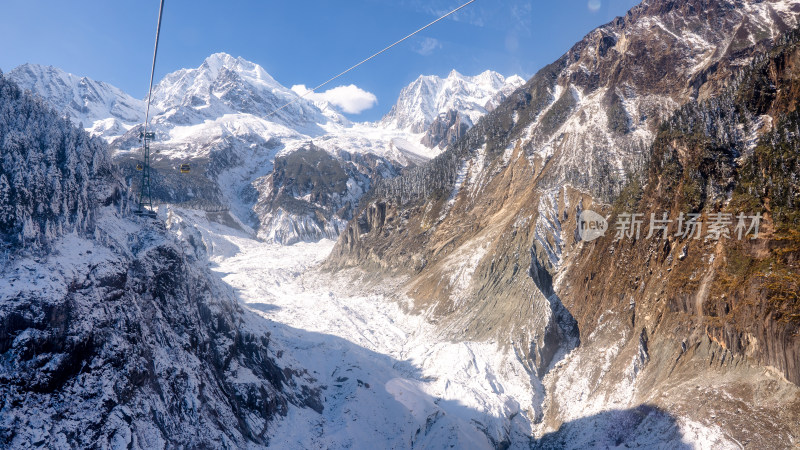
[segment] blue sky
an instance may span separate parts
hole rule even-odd
[[[155,80],[179,68],[198,67],[206,56],[222,51],[257,63],[288,88],[297,84],[315,86],[467,0],[227,0],[166,0]],[[422,73],[444,76],[453,69],[470,76],[491,68],[505,75],[518,74],[527,79],[540,68],[556,59],[587,33],[630,9],[638,0],[478,0],[465,9],[353,71],[325,88],[353,84],[376,95],[377,105],[350,118],[374,121],[388,111],[402,88]],[[56,66],[74,74],[108,82],[141,99],[146,93],[159,0],[3,0],[3,13],[0,17],[0,69],[7,71],[26,62]]]

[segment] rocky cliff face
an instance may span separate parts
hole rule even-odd
[[[240,309],[233,293],[208,273],[205,262],[188,255],[157,222],[130,216],[124,184],[109,159],[105,145],[58,118],[58,114],[23,93],[0,76],[0,156],[0,243],[2,247],[0,271],[0,386],[0,446],[11,448],[42,447],[113,447],[142,448],[264,445],[268,423],[286,412],[288,403],[319,409],[320,402],[305,373],[278,362],[282,352],[272,348],[268,332]]]
[[[610,208],[584,202],[582,206],[603,212],[614,225],[624,211],[641,211],[645,217],[667,215],[675,218],[687,211],[700,214],[705,226],[699,239],[683,237],[677,223],[670,224],[666,238],[646,239],[646,228],[640,239],[615,241],[614,231],[592,243],[575,241],[563,265],[561,297],[591,340],[549,378],[557,403],[571,402],[578,393],[562,380],[583,365],[600,364],[599,352],[604,351],[608,366],[591,374],[590,383],[599,387],[623,377],[630,392],[618,389],[611,395],[648,403],[663,395],[655,404],[668,405],[678,414],[716,419],[734,439],[757,446],[784,446],[797,440],[796,434],[782,425],[798,420],[797,385],[800,381],[797,286],[798,222],[793,205],[796,200],[797,151],[795,142],[797,97],[790,99],[800,77],[796,64],[799,36],[796,32],[737,76],[725,91],[706,101],[686,105],[662,127],[656,137],[644,183],[631,183]],[[758,238],[747,234],[748,222],[737,237],[738,215],[765,214]],[[709,238],[717,214],[731,215],[730,238]],[[771,439],[764,427],[776,428],[779,437]],[[755,384],[769,387],[758,395],[752,395]],[[589,394],[589,403],[609,394]],[[613,358],[608,359],[608,342],[614,343]],[[738,411],[751,411],[743,419]],[[697,404],[698,390],[704,399]]]
[[[732,211],[737,189],[752,195],[746,204],[771,209],[773,192],[789,205],[795,174],[756,187],[748,184],[781,166],[785,175],[793,172],[791,121],[775,134],[763,134],[784,115],[772,102],[794,93],[791,51],[783,56],[765,53],[795,39],[785,34],[798,23],[798,2],[710,2],[688,1],[645,1],[623,17],[592,32],[558,61],[546,67],[429,164],[379,185],[341,236],[328,263],[331,268],[354,265],[382,273],[398,272],[412,276],[408,293],[416,308],[457,339],[501,339],[527,361],[533,375],[543,380],[548,393],[541,412],[529,412],[539,434],[559,427],[561,423],[609,408],[654,404],[685,420],[709,423],[710,417],[734,439],[760,445],[780,445],[800,439],[792,425],[798,416],[797,375],[796,331],[793,292],[797,272],[792,218],[782,231],[739,246],[675,239],[613,243],[615,218],[627,209],[646,215],[658,211],[711,214]],[[590,243],[581,240],[577,228],[579,215],[587,209],[600,213],[613,226],[606,237]],[[754,151],[757,142],[768,142],[770,150]],[[752,86],[742,81],[763,71]],[[698,105],[674,114],[683,104]],[[697,407],[698,389],[706,401]]]
[[[420,142],[426,146],[431,148],[436,147],[444,148],[453,143],[464,136],[466,132],[472,125],[471,121],[456,110],[450,110],[445,113],[441,114],[434,119]]]
[[[336,239],[349,220],[361,197],[377,179],[397,176],[398,168],[386,159],[370,154],[352,154],[342,152],[334,156],[310,143],[306,148],[276,157],[272,173],[256,183],[256,188],[259,192],[259,200],[255,207],[255,213],[262,218],[258,233],[259,238],[287,245],[303,240]]]

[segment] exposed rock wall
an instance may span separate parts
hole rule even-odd
[[[327,264],[332,268],[349,265],[406,274],[413,280],[407,292],[415,306],[457,339],[499,339],[515,349],[554,395],[546,401],[537,423],[541,432],[578,417],[580,409],[652,402],[691,420],[707,420],[689,406],[694,399],[686,393],[663,399],[660,394],[694,382],[708,391],[739,435],[756,433],[769,444],[800,438],[792,428],[798,404],[797,388],[780,376],[795,380],[796,347],[790,309],[769,307],[772,298],[789,297],[797,272],[795,252],[782,235],[766,235],[760,245],[777,253],[788,280],[766,287],[754,272],[743,282],[756,290],[719,286],[725,250],[702,241],[687,246],[673,239],[612,244],[614,219],[625,209],[646,214],[664,208],[672,213],[720,210],[742,181],[737,168],[765,130],[757,124],[771,120],[728,94],[745,79],[743,69],[756,64],[797,21],[800,5],[793,2],[646,1],[627,15],[589,34],[563,57],[540,72],[430,164],[379,185],[340,238]],[[610,218],[611,228],[604,239],[582,243],[576,228],[579,214],[588,208]],[[712,299],[727,293],[761,309],[740,309],[732,315],[711,311]],[[732,409],[725,397],[753,389],[762,382],[770,386],[763,397]],[[737,408],[754,413],[767,405],[777,418],[748,423],[733,419]],[[681,191],[653,191],[660,180],[685,180]],[[787,176],[782,189],[766,188],[785,203],[793,178]],[[679,140],[664,134],[671,125],[693,127]],[[660,158],[660,149],[670,147],[678,157],[677,165]],[[751,363],[776,368],[780,375],[749,370]],[[758,166],[762,174],[769,167],[794,167],[789,155],[778,165]],[[758,431],[768,422],[778,430],[772,438]],[[752,337],[760,342],[759,351],[745,343]],[[714,377],[724,377],[725,383],[711,386]],[[568,314],[555,321],[562,304]],[[547,333],[556,322],[561,333]],[[788,84],[775,92],[794,91]]]
[[[427,147],[431,148],[436,147],[445,148],[449,145],[454,143],[465,135],[466,131],[473,125],[470,119],[461,115],[458,111],[451,110],[444,114],[441,114],[433,121],[423,137],[421,143]]]
[[[336,157],[310,143],[307,148],[276,157],[272,173],[256,182],[256,188],[259,192],[259,199],[254,208],[261,224],[258,231],[259,238],[287,245],[300,241],[316,241],[323,238],[336,239],[348,222],[357,208],[361,197],[379,177],[395,177],[399,170],[395,165],[383,158],[370,154],[352,154],[340,151]]]

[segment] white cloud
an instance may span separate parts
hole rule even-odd
[[[589,0],[588,3],[588,7],[590,11],[595,12],[599,10],[601,6],[601,1],[599,0]]]
[[[533,8],[532,4],[529,0],[525,2],[515,2],[511,7],[510,11],[513,18],[513,29],[524,32],[527,37],[531,34],[531,19]]]
[[[441,44],[436,38],[425,37],[419,41],[417,45],[414,46],[413,51],[423,56],[427,56],[433,53],[436,49],[441,48]]]
[[[440,42],[436,38],[425,37],[415,46],[414,51],[420,55],[427,56],[433,53],[437,49],[442,47]]]
[[[451,0],[414,0],[399,2],[395,0],[390,2],[393,6],[399,3],[412,9],[429,15],[433,17],[440,17],[452,11],[455,6]],[[476,6],[465,8],[447,18],[449,20],[465,23],[475,26],[481,27],[485,26],[483,11]]]
[[[377,104],[377,97],[372,93],[351,84],[346,86],[339,86],[320,93],[312,92],[304,85],[294,85],[291,89],[298,94],[302,96],[307,93],[304,98],[314,101],[325,101],[341,109],[344,113],[351,114],[358,114],[372,107]]]

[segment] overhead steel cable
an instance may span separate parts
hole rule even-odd
[[[146,108],[146,113],[144,125],[144,131],[146,132],[150,106],[152,94],[153,83],[154,79],[154,72],[156,64],[157,52],[161,26],[164,2],[164,0],[161,0],[160,3],[155,42],[153,57],[150,80],[149,85],[148,96]]]
[[[304,98],[311,93],[316,91],[322,87],[337,79],[363,64],[419,33],[469,5],[477,0],[471,0],[458,7],[406,36],[354,65],[317,86],[307,91],[295,99],[289,102],[265,116],[266,119]]]

